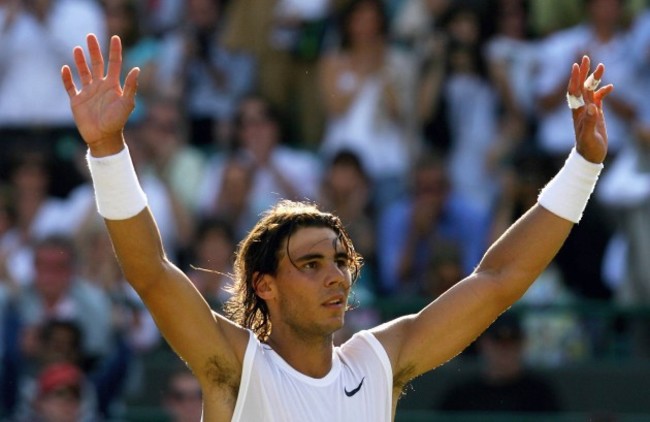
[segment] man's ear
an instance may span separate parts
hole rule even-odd
[[[253,284],[253,288],[257,296],[264,300],[272,299],[275,295],[275,283],[274,285],[275,278],[268,274],[253,273],[253,278],[254,280]]]

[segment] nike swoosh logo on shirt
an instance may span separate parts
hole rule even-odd
[[[346,396],[351,397],[355,395],[361,388],[363,384],[365,377],[364,377],[356,388],[350,391],[348,391],[345,387],[344,390]]]

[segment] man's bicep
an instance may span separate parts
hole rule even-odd
[[[502,301],[496,297],[497,290],[490,285],[491,281],[475,274],[457,284],[416,314],[405,316],[377,327],[373,331],[389,355],[397,381],[407,382],[411,379],[443,364],[461,352],[479,336],[496,318],[503,310]],[[398,374],[402,374],[407,379],[398,380]]]

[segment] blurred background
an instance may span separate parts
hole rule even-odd
[[[96,208],[84,158],[86,150],[75,128],[60,77],[60,66],[71,63],[73,46],[85,44],[86,33],[96,33],[103,47],[114,33],[123,39],[125,68],[141,67],[137,105],[125,132],[136,168],[159,226],[167,253],[190,277],[216,311],[226,299],[234,249],[262,211],[282,198],[312,201],[341,217],[366,262],[354,290],[355,306],[335,340],[340,344],[356,331],[420,309],[473,270],[489,244],[536,201],[538,191],[561,166],[575,139],[565,95],[571,65],[585,54],[607,66],[604,82],[617,86],[605,104],[609,138],[608,162],[583,218],[553,262],[521,300],[458,357],[412,383],[399,403],[396,421],[650,421],[650,77],[650,4],[639,0],[0,0],[0,421],[200,421],[201,394],[197,381],[161,338],[147,310],[123,278]]]

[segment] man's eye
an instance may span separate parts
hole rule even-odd
[[[341,259],[337,260],[337,265],[341,268],[346,268],[350,267],[350,260],[348,259]]]
[[[303,268],[308,269],[313,269],[317,267],[317,262],[308,262],[304,264]]]

